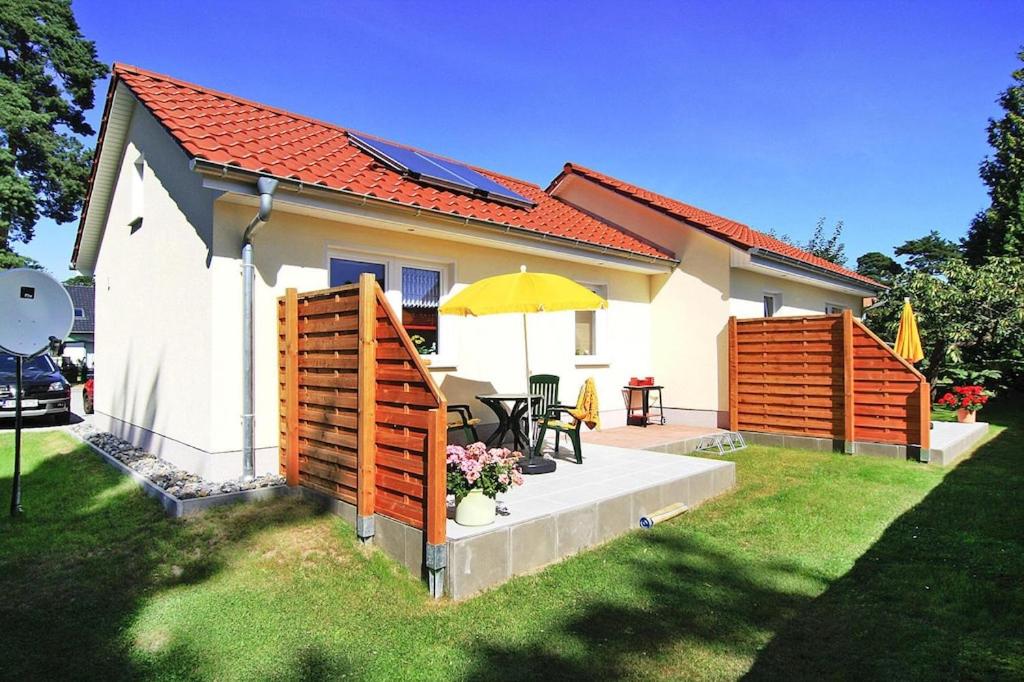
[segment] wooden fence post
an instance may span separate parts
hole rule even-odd
[[[853,326],[852,310],[845,308],[842,312],[843,371],[844,450],[846,454],[854,454],[856,436],[855,429],[855,384],[854,361]]]
[[[931,393],[930,386],[926,379],[922,378],[919,384],[919,403],[920,445],[921,450],[919,459],[922,461],[930,461],[930,433],[931,425],[930,421],[931,399]]]
[[[298,413],[298,322],[297,289],[288,287],[285,296],[285,406],[286,450],[286,483],[290,486],[297,486],[300,482],[299,464]]]
[[[377,316],[376,281],[372,274],[362,273],[359,280],[358,304],[358,387],[357,410],[358,414],[357,457],[357,514],[356,525],[357,535],[363,543],[371,541],[374,534],[374,523],[376,480],[376,323]]]
[[[728,323],[728,389],[729,431],[738,431],[739,423],[738,365],[738,355],[737,320],[736,316],[730,316]]]
[[[427,455],[425,465],[426,498],[425,521],[425,537],[426,541],[425,564],[428,570],[428,583],[432,596],[438,598],[443,595],[444,577],[447,561],[446,529],[447,521],[446,475],[447,420],[446,415],[446,406],[443,402],[438,408],[429,410],[429,418],[427,424]]]

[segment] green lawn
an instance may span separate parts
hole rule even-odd
[[[222,509],[185,522],[167,519],[123,478],[61,432],[27,435],[23,520],[0,519],[0,677],[13,679],[126,678],[253,679],[531,679],[845,678],[924,679],[1024,677],[1024,477],[1021,470],[1024,420],[1001,419],[994,407],[982,415],[1001,422],[988,443],[956,468],[945,470],[913,463],[756,447],[737,454],[739,490],[645,534],[639,532],[461,604],[429,601],[425,588],[380,554],[356,547],[350,527],[293,499]],[[6,510],[10,482],[11,436],[0,437],[0,497]]]

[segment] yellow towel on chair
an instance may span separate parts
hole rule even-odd
[[[592,377],[587,379],[581,388],[575,410],[569,412],[573,418],[586,424],[588,428],[595,429],[600,427],[599,406],[596,388],[596,383]]]

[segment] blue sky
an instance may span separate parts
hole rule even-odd
[[[570,160],[752,225],[806,239],[820,216],[843,221],[850,264],[864,251],[885,250],[934,228],[950,238],[962,237],[972,216],[988,204],[976,167],[986,153],[985,124],[999,111],[994,99],[1008,84],[1024,34],[1024,2],[773,2],[729,3],[650,2],[508,3],[436,2],[158,2],[79,0],[73,4],[84,34],[96,41],[101,60],[126,62],[427,149],[545,185]],[[76,226],[42,222],[33,243],[20,248],[60,277],[66,274]],[[106,82],[89,119],[98,127]]]

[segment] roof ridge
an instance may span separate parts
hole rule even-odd
[[[658,196],[673,202],[681,204],[700,212],[709,214],[715,218],[726,221],[760,234],[767,234],[742,222],[716,213],[689,203],[622,180],[618,178],[572,162],[566,162],[565,167],[571,172],[575,170],[583,171],[581,174],[597,176],[602,176],[615,181],[635,187],[641,190]]]
[[[740,235],[719,234],[730,241],[737,242],[748,248],[766,250],[784,257],[795,258],[817,268],[824,269],[849,278],[878,285],[878,282],[847,267],[817,256],[800,247],[796,246],[748,225],[665,195],[572,162],[566,162],[562,174],[552,181],[550,188],[564,175],[574,173],[592,180],[612,190],[660,211],[669,213],[680,219],[691,222],[716,232],[721,232],[719,228],[695,216],[688,216],[668,206],[662,206],[642,196],[638,196],[637,192],[648,193],[670,204],[676,204],[706,215],[740,229]],[[742,229],[750,233],[745,240],[742,235]],[[786,253],[790,249],[800,255],[796,257],[791,253]]]
[[[542,190],[539,184],[517,178],[427,150],[389,139],[375,134],[349,128],[339,124],[296,113],[276,106],[270,105],[184,80],[132,65],[114,61],[113,70],[115,75],[122,71],[164,81],[202,93],[251,106],[255,108],[267,110],[299,121],[331,128],[347,135],[352,134],[377,140],[411,151],[427,154],[443,160],[464,165],[476,171],[486,173],[513,182]]]

